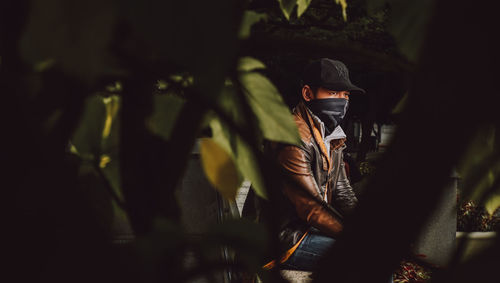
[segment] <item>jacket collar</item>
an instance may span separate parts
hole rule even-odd
[[[303,101],[300,101],[294,109],[294,114],[306,122],[313,137],[315,141],[320,148],[322,153],[327,159],[330,165],[331,161],[325,143],[323,131],[324,131],[322,123],[307,107]],[[338,126],[334,131],[329,137],[327,142],[330,142],[330,151],[337,149],[341,147],[345,147],[346,136],[342,129]]]
[[[305,121],[308,126],[311,133],[316,143],[320,148],[322,153],[327,159],[330,164],[330,158],[323,140],[323,136],[321,132],[322,130],[321,125],[319,120],[315,121],[312,116],[309,110],[302,100],[294,109],[294,113],[300,118]]]

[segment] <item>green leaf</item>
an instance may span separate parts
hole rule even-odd
[[[167,140],[169,139],[177,118],[185,102],[185,100],[176,95],[170,94],[164,95],[154,95],[154,110],[152,115],[149,119],[147,125],[150,131],[158,135]]]
[[[82,81],[90,84],[95,82],[101,75],[113,75],[118,74],[114,57],[110,51],[110,44],[112,40],[116,22],[116,1],[108,0],[68,1],[60,0],[32,0],[30,10],[24,33],[20,42],[21,57],[28,63],[34,65],[36,70],[41,71],[54,64],[61,68],[65,73],[77,77]],[[45,64],[50,61],[49,65]]]
[[[290,15],[291,17],[292,12],[295,7],[297,3],[297,0],[278,0],[281,9],[283,13],[287,20],[290,20]]]
[[[247,180],[252,181],[252,186],[258,195],[264,198],[267,198],[266,190],[263,182],[258,163],[253,151],[243,139],[228,128],[229,127],[218,118],[214,116],[210,122],[210,126],[212,130],[212,135],[215,142],[216,142],[230,154],[234,161],[241,175]]]
[[[241,39],[247,39],[250,35],[251,31],[251,27],[256,23],[262,20],[267,20],[267,15],[263,13],[256,13],[258,12],[248,10],[244,13],[238,37]]]
[[[77,152],[84,158],[91,158],[89,159],[97,158],[101,153],[101,145],[103,138],[103,133],[106,116],[106,109],[102,97],[95,95],[96,96],[91,96],[86,100],[83,114],[79,124],[71,140],[72,145],[75,147]]]
[[[258,121],[259,127],[262,131],[264,137],[270,140],[292,144],[296,145],[300,144],[300,137],[297,128],[290,111],[284,103],[282,98],[275,86],[263,75],[255,73],[243,73],[240,77],[242,83],[245,88],[249,103]]]
[[[312,0],[297,0],[297,16],[300,18],[302,14],[306,11]]]
[[[262,62],[254,58],[250,57],[244,57],[240,58],[238,66],[238,71],[248,72],[251,71],[259,69],[264,69],[267,67]]]
[[[263,64],[256,60],[251,58],[245,58],[240,65],[240,70],[246,71],[240,73],[241,82],[246,90],[245,94],[248,101],[258,123],[259,128],[259,132],[253,134],[259,136],[263,136],[268,139],[293,144],[300,144],[300,139],[297,128],[289,109],[283,102],[282,98],[272,83],[266,78],[258,73],[249,71],[259,68],[264,68]],[[224,122],[219,117],[212,115],[209,124],[212,130],[212,136],[215,141],[231,155],[241,175],[247,180],[252,181],[252,186],[258,195],[264,198],[267,197],[266,190],[260,172],[259,164],[252,148]],[[243,113],[241,97],[236,94],[233,85],[229,84],[222,92],[218,101],[219,105],[234,122],[237,125],[244,125],[246,121],[241,113]]]
[[[221,195],[229,200],[235,200],[236,195],[242,181],[232,157],[216,142],[212,139],[208,138],[202,138],[200,141],[200,148],[201,162],[206,176],[208,180],[221,194]]]

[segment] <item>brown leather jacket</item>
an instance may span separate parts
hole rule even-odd
[[[282,184],[282,200],[285,204],[281,206],[281,224],[279,238],[285,250],[295,245],[306,231],[313,227],[328,235],[335,237],[343,230],[342,216],[351,212],[358,201],[347,178],[342,152],[345,148],[345,138],[331,140],[330,153],[327,153],[320,130],[320,126],[313,117],[302,101],[294,108],[293,113],[302,141],[300,146],[277,143],[272,143],[267,150],[278,162],[284,170],[287,177]]]

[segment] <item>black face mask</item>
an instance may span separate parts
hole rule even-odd
[[[325,124],[326,135],[329,135],[342,121],[346,113],[348,106],[348,100],[343,98],[330,98],[326,99],[315,99],[305,102],[306,106]]]

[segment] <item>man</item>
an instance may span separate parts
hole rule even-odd
[[[319,258],[329,249],[343,228],[342,217],[352,212],[358,202],[347,177],[342,153],[345,148],[346,135],[340,126],[348,108],[349,96],[356,93],[364,93],[364,90],[352,84],[348,75],[348,68],[341,62],[323,57],[307,66],[303,75],[302,100],[293,110],[293,115],[301,137],[301,146],[274,143],[269,146],[269,152],[283,170],[284,174],[281,188],[284,205],[280,206],[279,218],[281,222],[279,237],[285,251],[280,261],[282,268],[301,270],[314,270]],[[264,268],[273,268],[277,263],[273,261],[265,265]]]

